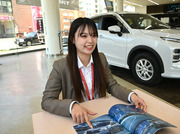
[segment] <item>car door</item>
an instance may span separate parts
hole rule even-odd
[[[32,43],[39,43],[38,37],[37,33],[33,36],[32,41]]]
[[[110,15],[106,16],[105,16],[102,18],[101,27],[98,31],[99,35],[98,40],[98,47],[99,51],[104,53],[109,63],[109,64],[122,67],[125,67],[126,65],[127,58],[126,53],[126,44],[127,34],[128,34],[127,30],[128,29],[124,30],[125,28],[119,20],[114,16],[108,16]],[[121,28],[122,34],[120,37],[118,34],[113,34],[108,31],[108,26],[118,25]]]

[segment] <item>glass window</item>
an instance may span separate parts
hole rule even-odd
[[[11,6],[11,2],[7,2],[7,5],[10,6]]]
[[[97,29],[100,29],[100,18],[96,18],[92,20],[95,22]]]
[[[68,16],[68,15],[66,11],[63,11],[63,16]]]
[[[172,17],[172,23],[178,23],[178,16],[176,17]]]
[[[169,22],[169,17],[166,17],[159,19],[164,23],[168,24]]]
[[[64,28],[69,28],[67,24],[64,24]]]
[[[113,26],[115,25],[120,27],[121,28],[121,32],[124,33],[129,33],[129,32],[125,26],[118,20],[117,19],[116,17],[112,16],[107,16],[103,18],[102,25],[101,27],[103,27],[100,29],[104,30],[108,30],[108,27]]]
[[[8,0],[0,0],[0,12],[3,13],[7,13],[12,12],[11,2]]]
[[[2,13],[3,12],[2,7],[1,5],[0,7],[0,13]]]
[[[119,21],[113,17],[105,17],[104,19],[103,17],[102,30],[108,30],[108,27],[115,25],[119,25],[118,24]]]
[[[7,6],[7,5],[6,1],[2,1],[2,6]]]
[[[8,8],[5,6],[1,6],[1,10],[0,11],[4,13],[7,12],[8,12]]]
[[[145,14],[120,14],[121,17],[128,23],[131,28],[138,29],[168,29],[169,27],[169,26],[162,22],[154,18],[149,15]]]
[[[70,11],[69,16],[73,16],[73,13],[71,12]]]
[[[63,22],[68,22],[68,19],[67,18],[63,18]]]

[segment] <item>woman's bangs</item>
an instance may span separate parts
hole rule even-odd
[[[97,37],[98,37],[97,29],[92,26],[87,24],[84,24],[80,26],[78,31],[78,35],[81,36],[83,34],[86,27],[87,26],[88,27],[89,35],[93,35]]]
[[[81,36],[84,32],[86,25],[84,24],[80,26],[78,32],[78,36]]]
[[[88,26],[89,33],[90,35],[94,35],[94,36],[98,37],[97,29],[92,26]]]

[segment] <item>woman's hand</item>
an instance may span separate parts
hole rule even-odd
[[[90,122],[88,115],[96,115],[96,113],[94,112],[92,112],[89,110],[80,106],[79,104],[75,103],[74,103],[72,107],[71,116],[72,114],[73,121],[79,123],[79,124],[82,123],[87,122],[87,123],[91,129],[92,128],[93,128],[92,124]]]
[[[136,108],[140,108],[144,111],[146,112],[147,110],[147,106],[143,99],[140,98],[140,97],[133,93],[131,96],[131,101],[135,104]]]

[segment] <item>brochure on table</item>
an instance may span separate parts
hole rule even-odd
[[[101,116],[92,120],[91,119],[92,126],[93,124],[93,129],[92,129],[85,123],[74,126],[74,128],[78,134],[151,134],[155,133],[161,129],[167,127],[175,127],[175,126],[154,116],[153,116],[146,112],[138,108],[134,108],[136,107],[133,105],[116,104],[110,108],[109,113]]]

